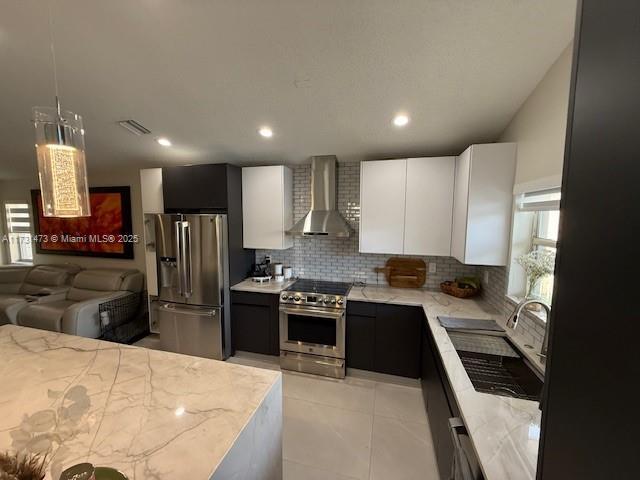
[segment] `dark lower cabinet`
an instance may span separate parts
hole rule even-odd
[[[458,410],[456,404],[452,407],[448,401],[446,389],[448,382],[431,334],[425,320],[422,333],[422,343],[421,364],[422,376],[421,383],[424,401],[427,412],[432,437],[434,445],[441,479],[446,480],[450,478],[454,448],[449,426],[449,418],[458,416]]]
[[[347,318],[346,329],[346,363],[348,368],[353,368],[370,371],[374,371],[375,333],[375,317],[350,314]]]
[[[231,319],[231,332],[233,352],[238,350],[268,355],[279,355],[279,314],[278,310],[279,298],[277,294],[271,294],[244,292],[232,292]]]
[[[420,337],[423,314],[421,308],[380,304],[377,308],[375,323],[375,339],[374,368],[377,372],[414,378],[420,378]]]
[[[420,378],[420,331],[423,315],[422,308],[360,302],[348,302],[347,307],[346,338],[346,362],[348,368],[354,368],[407,377]]]

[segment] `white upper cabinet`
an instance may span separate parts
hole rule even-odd
[[[455,157],[433,157],[365,162],[361,163],[361,200],[360,253],[374,253],[417,255],[450,255],[454,175],[455,165]]]
[[[164,209],[162,183],[162,168],[150,168],[140,170],[142,209],[143,213],[164,213]]]
[[[404,250],[404,227],[406,180],[406,160],[390,160],[361,162],[360,209],[360,252],[367,253],[377,253],[402,254]]]
[[[502,266],[507,264],[513,196],[513,190],[516,162],[516,143],[511,143],[488,144],[472,145],[456,159],[456,165],[451,252],[454,257],[464,264]]]
[[[246,167],[242,169],[243,203],[243,242],[244,248],[270,249],[286,249],[293,246],[293,238],[285,233],[293,226],[293,181],[291,169],[285,166],[262,166],[260,167]]]
[[[407,160],[404,254],[414,255],[451,256],[451,233],[455,164],[456,157],[449,157],[411,158]]]

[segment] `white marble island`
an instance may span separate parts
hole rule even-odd
[[[86,462],[119,469],[131,479],[225,479],[278,480],[282,478],[282,382],[280,373],[221,362],[9,325],[0,326],[0,450],[48,453],[47,479],[57,480],[61,471],[75,463]]]

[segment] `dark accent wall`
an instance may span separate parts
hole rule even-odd
[[[638,405],[640,370],[640,307],[636,277],[639,265],[637,238],[640,226],[640,2],[636,0],[584,0],[579,4],[562,190],[560,234],[551,325],[550,355],[543,409],[542,434],[537,478],[547,480],[574,479],[587,480],[639,478],[640,424]]]

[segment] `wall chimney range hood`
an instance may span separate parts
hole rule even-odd
[[[343,238],[349,237],[353,230],[336,209],[337,192],[336,187],[336,170],[337,158],[333,155],[311,157],[311,210],[291,228],[288,233],[300,236],[323,236]]]

